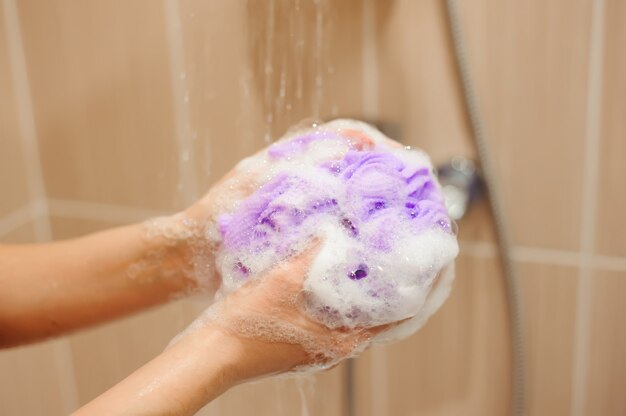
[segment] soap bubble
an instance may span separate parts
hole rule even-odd
[[[324,242],[307,275],[303,288],[308,295],[307,311],[318,321],[330,327],[373,326],[395,322],[418,315],[440,270],[454,259],[458,252],[455,224],[448,216],[440,188],[428,158],[423,152],[399,146],[370,126],[356,121],[340,120],[310,128],[295,130],[256,157],[272,165],[266,181],[253,193],[242,200],[236,209],[219,216],[221,242],[216,261],[223,279],[221,294],[227,294],[304,248],[311,238],[318,237]]]
[[[327,366],[346,356],[354,355],[371,343],[389,342],[406,337],[417,331],[445,300],[454,277],[453,262],[458,253],[455,223],[449,217],[431,162],[424,152],[395,143],[369,124],[351,120],[336,120],[327,124],[307,123],[289,131],[285,137],[255,155],[240,162],[216,193],[204,236],[214,252],[213,272],[220,277],[217,298],[222,300],[209,309],[189,330],[212,322],[246,337],[301,345],[320,367]],[[268,289],[264,281],[306,251],[314,241],[318,245],[315,254],[302,270],[297,289],[289,281],[271,292],[272,307],[244,310],[229,309],[230,298]],[[303,312],[297,319],[287,313],[296,309]],[[166,228],[165,233],[177,234]]]

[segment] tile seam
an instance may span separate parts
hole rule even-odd
[[[163,0],[163,7],[168,50],[175,124],[175,130],[178,153],[179,178],[178,189],[183,198],[183,203],[187,205],[193,203],[199,197],[195,171],[195,159],[193,150],[194,134],[191,127],[191,121],[189,109],[190,94],[187,79],[184,51],[184,41],[182,31],[182,22],[180,14],[180,4],[178,0]]]
[[[39,149],[38,136],[32,101],[18,11],[15,0],[3,0],[9,55],[9,61],[17,109],[18,125],[21,140],[23,156],[27,173],[28,186],[31,199],[32,213],[32,218],[36,239],[41,242],[51,240],[52,236],[45,185]],[[79,398],[73,363],[71,357],[71,348],[67,338],[61,338],[52,345],[52,351],[56,368],[65,412],[70,413],[79,406]]]
[[[0,220],[0,238],[1,238],[29,223],[32,222],[34,210],[32,204],[28,203],[23,206],[12,211],[4,215]]]
[[[584,148],[580,248],[581,263],[578,277],[573,361],[572,366],[573,375],[571,389],[571,416],[581,416],[585,415],[588,389],[588,373],[590,348],[591,314],[593,298],[593,284],[592,279],[595,242],[595,223],[597,216],[597,189],[599,170],[600,124],[603,79],[604,17],[604,0],[593,0],[592,5],[589,50],[589,60],[587,90],[586,128]]]

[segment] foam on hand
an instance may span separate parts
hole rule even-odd
[[[401,147],[368,124],[350,120],[338,120],[291,133],[261,153],[240,163],[238,170],[264,173],[255,177],[257,190],[245,198],[229,202],[224,214],[218,218],[219,248],[215,260],[222,279],[219,295],[227,294],[302,250],[316,237],[321,241],[321,247],[309,270],[304,283],[305,307],[310,316],[331,328],[370,327],[405,320],[401,324],[379,335],[373,342],[384,342],[404,337],[416,331],[447,297],[453,277],[453,261],[458,252],[454,222],[449,219],[441,192],[428,157],[421,151]]]

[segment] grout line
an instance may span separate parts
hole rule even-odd
[[[51,240],[52,236],[43,172],[39,153],[37,129],[32,102],[18,12],[15,0],[3,0],[11,74],[14,87],[18,121],[24,160],[27,171],[27,177],[32,209],[31,213],[36,239],[40,242]],[[80,402],[70,346],[68,338],[62,338],[54,343],[52,347],[65,413],[70,413],[78,407]]]
[[[51,217],[71,218],[116,223],[129,223],[141,221],[150,218],[169,215],[169,211],[119,205],[70,200],[49,199]],[[580,253],[574,251],[540,248],[527,246],[513,246],[513,259],[518,262],[533,263],[573,267],[581,267],[583,262]],[[497,255],[497,246],[494,242],[460,240],[461,253],[469,256],[483,258],[493,257]],[[626,271],[626,257],[599,255],[594,255],[589,258],[590,265],[594,268],[605,270]],[[0,232],[6,222],[6,218],[0,222]]]
[[[626,258],[621,257],[603,256],[596,256],[593,262],[594,268],[607,271],[619,271],[623,272],[626,271]]]
[[[587,112],[583,173],[581,241],[580,240],[581,262],[578,279],[576,320],[574,344],[573,373],[571,391],[571,416],[583,416],[586,409],[590,344],[591,312],[593,300],[593,263],[595,243],[595,223],[597,216],[597,188],[599,172],[599,162],[601,101],[603,81],[602,79],[604,38],[604,21],[605,15],[604,0],[593,0],[592,5],[589,54]]]
[[[199,198],[195,170],[195,161],[193,147],[196,133],[192,132],[189,108],[190,95],[185,66],[184,45],[180,12],[180,5],[178,0],[163,0],[165,23],[172,88],[176,138],[178,147],[179,178],[178,189],[182,195],[184,204],[189,205]]]
[[[15,210],[7,214],[2,218],[0,218],[0,238],[4,237],[11,232],[31,222],[33,217],[33,212],[34,210],[32,204],[26,204],[26,205]]]
[[[460,249],[461,254],[466,254],[470,256],[482,258],[492,257],[497,255],[497,245],[491,242],[471,241],[459,241]]]
[[[379,72],[377,56],[378,55],[376,39],[376,13],[374,0],[364,0],[362,8],[362,83],[363,107],[362,109],[364,118],[369,121],[376,120],[379,114]]]
[[[579,267],[581,263],[581,258],[580,253],[571,251],[536,248],[535,247],[515,246],[513,250],[512,256],[515,261],[532,263],[551,264],[561,266]]]
[[[376,415],[388,415],[389,409],[388,387],[388,371],[387,354],[388,350],[383,347],[385,346],[376,346],[371,349],[370,360],[371,369],[370,380],[371,414]]]
[[[188,205],[198,199],[198,187],[196,179],[195,159],[193,149],[196,133],[192,132],[189,108],[189,89],[185,67],[184,47],[180,11],[180,5],[178,0],[163,0],[163,8],[169,59],[176,139],[178,154],[179,179],[178,188],[184,205]],[[166,212],[131,207],[80,201],[57,200],[51,199],[50,204],[51,213],[56,216],[75,217],[86,219],[125,223],[145,220],[152,217],[166,215]],[[72,368],[72,358],[70,348],[58,348],[59,364],[62,368]],[[179,307],[181,318],[183,310]]]
[[[378,57],[376,33],[376,13],[374,0],[364,0],[362,7],[362,43],[361,47],[362,59],[361,65],[362,75],[362,112],[365,120],[372,122],[379,117],[379,78]],[[386,415],[388,411],[388,405],[389,399],[387,389],[378,388],[387,385],[387,379],[388,368],[386,356],[384,350],[373,349],[370,358],[372,373],[370,384],[371,406],[373,415]],[[352,402],[350,408],[355,409],[356,403]],[[355,389],[354,383],[350,388]],[[353,395],[358,394],[354,390]],[[356,397],[352,397],[353,402]]]
[[[130,223],[142,221],[151,218],[170,214],[165,211],[155,210],[125,206],[90,202],[55,199],[49,199],[50,214],[54,217],[73,218],[87,220],[111,222],[112,223]]]
[[[614,271],[626,271],[626,257],[599,255],[590,255],[586,261],[579,252],[572,251],[540,248],[525,246],[514,246],[512,249],[512,258],[517,262],[545,264],[552,265],[573,267],[580,268],[586,262],[594,269]],[[497,253],[497,245],[492,242],[470,241],[459,240],[462,254],[474,257],[485,258],[494,257]]]
[[[72,351],[68,335],[51,342],[50,345],[54,355],[55,361],[54,362],[60,382],[59,385],[63,399],[65,409],[65,413],[69,414],[73,412],[81,406],[73,359]]]
[[[14,88],[18,122],[24,161],[27,172],[27,183],[30,197],[34,207],[34,217],[32,218],[36,236],[39,241],[49,241],[51,237],[50,223],[47,218],[46,194],[38,146],[37,130],[34,116],[29,83],[21,33],[19,18],[15,0],[3,0],[5,18],[7,42],[9,57],[9,62],[12,81]]]

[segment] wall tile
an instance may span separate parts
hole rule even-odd
[[[0,351],[0,367],[2,371],[0,378],[0,413],[10,415],[16,414],[23,415],[47,414],[52,416],[66,414],[67,410],[63,401],[63,389],[59,383],[63,382],[58,372],[56,355],[50,342],[35,345],[9,349]],[[1,237],[0,242],[5,243],[35,243],[35,232],[32,223],[28,223]]]
[[[2,94],[0,101],[0,189],[2,189],[2,198],[0,198],[0,216],[7,214],[25,205],[29,201],[29,196],[26,178],[26,171],[20,142],[21,138],[18,123],[18,116],[12,80],[11,66],[9,59],[8,39],[5,24],[4,8],[0,8],[0,90]]]
[[[71,336],[70,341],[80,402],[84,404],[105,391],[157,355],[166,347],[170,340],[186,326],[179,303],[173,303],[155,309]]]
[[[469,208],[464,217],[457,222],[458,228],[458,238],[463,241],[470,241],[489,242],[496,243],[496,238],[494,224],[488,200],[483,196],[472,205]]]
[[[67,413],[62,400],[62,390],[59,383],[53,347],[48,343],[43,344],[0,351],[0,368],[2,368],[2,375],[0,379],[0,413],[7,415],[42,415],[59,416]]]
[[[378,60],[380,75],[378,88],[379,98],[379,119],[396,126],[399,132],[397,139],[406,144],[420,148],[427,152],[436,166],[447,162],[453,156],[462,155],[473,158],[475,151],[468,139],[466,123],[455,77],[454,64],[448,42],[447,28],[443,10],[437,2],[431,1],[412,2],[408,1],[377,2]],[[495,237],[486,201],[480,201],[459,224],[459,239],[475,241],[493,241]]]
[[[168,10],[159,2],[22,0],[19,8],[46,183],[51,197],[110,203],[168,210],[178,208],[204,190],[241,158],[281,135],[286,128],[306,116],[361,116],[363,103],[361,62],[362,2],[301,2],[301,10],[281,2],[223,2],[179,1],[182,45],[168,46]],[[463,22],[498,175],[504,191],[515,244],[577,251],[580,238],[580,211],[591,1],[507,2],[484,0],[463,6]],[[500,415],[508,412],[510,365],[507,319],[503,288],[495,258],[460,258],[455,289],[446,305],[418,334],[400,343],[367,351],[357,362],[357,415]],[[426,149],[437,163],[457,154],[475,155],[467,131],[441,2],[400,0],[376,3],[380,99],[377,120],[394,124],[402,141]],[[529,415],[569,413],[576,279],[572,268],[523,263],[521,267],[527,329]],[[69,337],[81,403],[90,400],[161,351],[167,341],[203,308],[184,301]],[[619,0],[607,0],[597,253],[626,257],[623,184],[625,66],[623,17],[626,9]],[[620,303],[625,290],[623,273],[598,272],[595,277],[588,390],[588,415],[626,413],[620,387],[626,383],[623,354],[626,344],[619,317],[626,313]],[[8,376],[0,377],[0,413],[64,414],[52,350],[46,345],[0,353],[0,365]],[[27,202],[28,198],[0,7],[0,90],[5,92],[0,100],[0,187],[6,193],[0,204],[0,217]],[[200,414],[299,414],[302,403],[294,381],[269,380],[235,388],[205,408]],[[310,414],[343,415],[343,373],[341,368],[319,375],[314,391],[305,389]],[[460,224],[461,240],[493,241],[490,215],[483,200]],[[51,220],[55,239],[76,236],[118,224],[56,217]],[[26,225],[5,236],[4,241],[32,242],[32,225]],[[172,53],[181,46],[183,73],[171,75]],[[198,184],[181,182],[183,170],[190,169]],[[183,134],[189,141],[180,155],[176,137]]]
[[[462,22],[485,122],[491,141],[490,150],[504,195],[513,239],[518,244],[561,249],[577,249],[579,242],[582,149],[585,129],[586,91],[590,2],[581,0],[573,2],[545,2],[538,0],[522,2],[482,1],[462,4]],[[380,83],[382,116],[397,120],[401,124],[404,141],[425,148],[437,162],[456,154],[475,155],[469,138],[455,74],[442,2],[432,1],[396,1],[386,22],[381,23],[380,64],[382,77]]]
[[[594,276],[593,293],[593,309],[589,336],[590,342],[590,355],[588,365],[588,378],[586,382],[588,394],[586,414],[590,416],[595,415],[621,415],[626,414],[626,397],[623,393],[626,385],[626,332],[624,322],[626,314],[626,304],[624,300],[626,296],[626,272],[605,272],[597,271]]]
[[[144,207],[170,209],[177,204],[178,159],[172,116],[172,101],[168,60],[163,21],[162,3],[150,1],[66,1],[56,0],[43,2],[30,0],[18,2],[22,31],[46,185],[50,197],[112,203]]]
[[[124,224],[101,221],[91,220],[57,217],[52,217],[50,222],[52,231],[53,238],[56,240],[73,238],[85,235],[91,233],[123,225]]]
[[[485,0],[470,6],[463,2],[463,18],[468,47],[490,140],[492,157],[506,203],[512,237],[517,244],[560,249],[578,250],[581,217],[583,148],[586,123],[590,20],[591,2],[584,0],[561,2],[545,2],[538,0],[522,2],[504,2]]]
[[[357,414],[365,416],[406,415],[505,415],[509,405],[510,371],[509,343],[506,308],[502,282],[495,260],[461,257],[457,264],[457,279],[450,297],[425,327],[412,337],[399,343],[373,349],[357,359]]]
[[[527,351],[527,415],[568,415],[570,411],[572,369],[576,307],[577,269],[541,264],[524,263],[519,265],[521,289],[524,300],[524,317],[526,329],[525,339]]]
[[[180,2],[179,16],[182,27],[181,33],[182,65],[184,72],[178,94],[184,94],[182,114],[187,119],[179,121],[184,124],[192,165],[192,174],[198,181],[195,193],[203,193],[242,158],[257,151],[264,145],[260,103],[253,85],[252,73],[248,60],[246,13],[246,2],[209,2],[184,0]],[[228,42],[224,38],[224,33],[228,33]]]
[[[252,414],[262,416],[281,416],[306,414],[315,415],[343,416],[345,393],[343,379],[345,371],[342,365],[330,371],[314,375],[307,379],[272,379],[240,386],[231,390],[205,408],[206,415],[211,415],[211,411],[216,414],[233,415],[245,415]],[[307,409],[305,414],[303,408]]]
[[[84,404],[127,376],[134,370],[161,352],[168,342],[197,316],[207,305],[207,301],[197,300],[181,301],[99,327],[72,335],[70,339],[80,402]],[[260,415],[293,414],[301,409],[301,396],[296,381],[267,380],[260,382],[237,387],[215,401],[200,413],[208,415],[221,412],[228,414],[255,414]],[[315,388],[303,385],[307,406],[313,414],[341,415],[343,403],[343,370],[339,368],[315,377]],[[55,238],[69,238],[119,225],[111,223],[62,218],[52,218],[52,227]]]
[[[400,0],[393,2],[377,2],[378,52],[379,78],[379,116],[382,120],[398,124],[401,132],[399,139],[407,144],[423,148],[431,155],[435,163],[443,162],[455,155],[472,155],[472,148],[468,143],[462,104],[459,99],[452,57],[447,40],[447,30],[441,2]]]
[[[28,243],[34,243],[36,240],[34,227],[33,227],[32,223],[28,223],[0,237],[0,243],[13,243],[17,244]]]
[[[508,413],[510,378],[508,315],[500,274],[495,259],[461,258],[458,263],[457,280],[450,298],[442,308],[422,330],[408,340],[390,346],[373,348],[357,360],[357,399],[359,415],[499,415]],[[575,315],[576,269],[536,264],[520,264],[521,289],[524,302],[524,317],[526,326],[528,415],[569,414]]]
[[[253,89],[258,97],[264,122],[269,124],[272,139],[280,137],[289,127],[305,118],[317,118],[326,119],[342,116],[358,116],[362,111],[362,6],[362,0],[338,2],[323,0],[296,3],[252,1],[246,6],[244,26],[249,29],[246,49],[247,65],[253,72]]]
[[[604,78],[603,97],[601,105],[602,116],[601,124],[600,177],[598,187],[597,250],[600,254],[626,256],[626,221],[624,215],[626,211],[626,194],[624,190],[624,181],[626,177],[626,165],[623,160],[626,155],[626,88],[626,51],[624,47],[626,40],[626,28],[624,24],[626,17],[626,3],[618,0],[606,1],[606,23],[604,57]]]
[[[180,9],[184,50],[185,81],[183,93],[187,95],[192,157],[196,165],[199,192],[203,192],[212,183],[233,167],[240,159],[253,153],[284,134],[289,127],[311,117],[326,119],[342,116],[359,116],[361,109],[361,20],[360,1],[336,2],[325,0],[318,2],[300,2],[298,6],[288,2],[205,2],[194,0],[183,0]],[[321,60],[321,65],[315,64],[317,55]],[[228,43],[224,39],[224,33],[228,33]]]
[[[179,301],[101,326],[77,333],[69,338],[74,364],[75,374],[80,402],[84,404],[103,392],[162,351],[170,340],[190,322],[183,314],[183,306]],[[54,239],[60,239],[75,237],[121,225],[122,224],[110,222],[53,217],[51,223]]]

